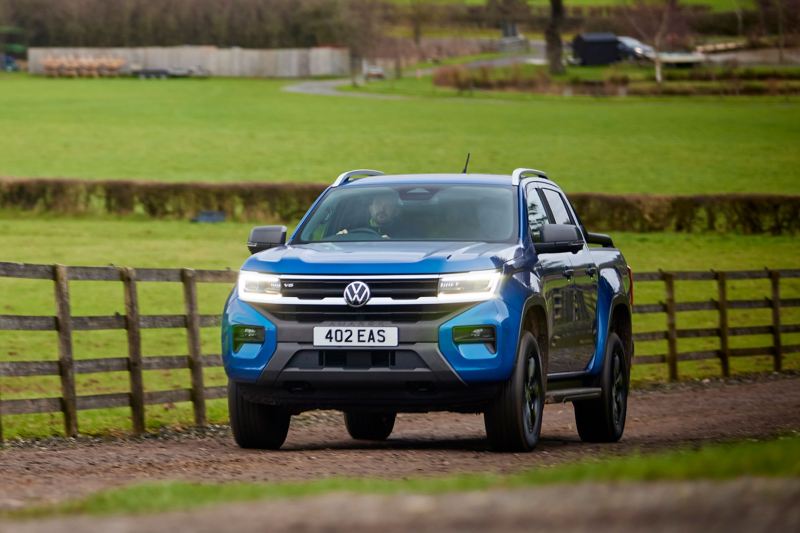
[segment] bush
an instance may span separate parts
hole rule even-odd
[[[14,179],[0,181],[0,208],[51,213],[63,215],[90,214],[104,214],[127,215],[137,213],[156,218],[191,218],[202,210],[224,211],[228,217],[240,220],[297,220],[325,187],[314,184],[249,184],[167,183],[128,181],[98,181],[62,179]]]
[[[54,179],[0,179],[0,208],[66,215],[87,214],[127,215],[137,213],[156,218],[189,219],[202,210],[224,211],[229,218],[245,221],[297,221],[326,187],[318,184],[256,183],[218,184],[198,183],[168,183],[125,181],[101,181]],[[701,231],[719,232],[793,234],[800,230],[800,196],[723,194],[719,195],[673,196],[611,195],[595,193],[577,193],[569,196],[587,227],[599,230],[619,230],[643,232],[662,231],[694,232]]]

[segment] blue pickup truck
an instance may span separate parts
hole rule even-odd
[[[228,394],[231,424],[236,442],[243,448],[277,449],[286,441],[291,416],[310,409],[341,409],[349,435],[356,439],[381,440],[390,436],[398,412],[452,411],[483,414],[490,447],[498,451],[530,451],[539,441],[544,402],[573,402],[578,433],[583,441],[612,442],[621,438],[624,429],[633,345],[631,329],[632,272],[608,236],[587,232],[562,190],[541,171],[519,168],[510,175],[453,174],[387,175],[371,169],[345,172],[319,196],[288,241],[285,226],[254,227],[247,243],[252,254],[241,268],[237,284],[224,307],[221,350],[229,382]]]

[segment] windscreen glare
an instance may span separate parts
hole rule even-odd
[[[448,185],[429,185],[367,186],[334,189],[325,196],[299,232],[298,243],[323,242],[389,240],[408,241],[451,241],[510,242],[516,239],[517,233],[516,203],[513,189],[509,186],[487,186],[458,184]]]

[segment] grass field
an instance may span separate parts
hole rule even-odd
[[[7,517],[26,517],[77,514],[91,514],[98,515],[124,513],[135,514],[161,512],[229,502],[303,497],[335,492],[382,494],[415,493],[432,494],[506,488],[515,488],[570,483],[601,482],[651,482],[663,480],[725,480],[744,476],[773,477],[800,477],[800,438],[795,435],[768,441],[707,445],[700,448],[603,459],[549,467],[508,475],[484,474],[465,474],[443,477],[414,478],[399,480],[333,478],[306,482],[272,484],[232,483],[219,485],[178,482],[140,485],[102,492],[77,501],[7,513]]]
[[[800,193],[800,153],[795,148],[800,138],[800,99],[612,99],[531,97],[523,99],[431,98],[432,91],[399,101],[320,97],[282,93],[283,81],[228,79],[150,81],[128,80],[55,80],[3,74],[0,78],[0,131],[7,132],[0,147],[0,175],[96,178],[134,178],[176,181],[329,181],[343,169],[363,167],[395,172],[460,171],[466,152],[472,152],[472,172],[508,172],[519,165],[546,169],[569,191],[668,193],[748,192]]]
[[[124,80],[57,80],[0,74],[0,131],[8,132],[0,146],[0,175],[154,179],[170,181],[329,181],[343,168],[370,167],[392,172],[459,171],[466,152],[472,152],[471,172],[506,172],[526,164],[546,169],[569,191],[660,193],[759,192],[800,193],[800,99],[610,99],[531,97],[462,98],[421,92],[418,80],[402,80],[417,87],[406,100],[319,97],[283,93],[284,81],[218,79],[154,81]],[[0,261],[153,267],[238,268],[247,255],[244,243],[250,225],[231,223],[198,226],[179,221],[154,221],[141,218],[54,218],[0,212]],[[800,268],[800,255],[793,237],[650,234],[616,234],[616,240],[635,270],[680,269]],[[46,282],[0,279],[0,314],[53,315],[52,285]],[[124,312],[120,284],[98,282],[71,283],[73,312],[77,315],[105,315]],[[4,332],[0,334],[0,361],[56,359],[56,338],[52,332]],[[74,333],[75,358],[114,357],[127,353],[124,331],[93,331]],[[179,284],[141,284],[141,309],[144,314],[178,314],[184,312]],[[45,435],[61,431],[60,415],[6,416],[3,427],[8,437]],[[56,378],[3,378],[0,383],[3,398],[46,397],[60,394]],[[145,356],[186,354],[186,338],[181,330],[144,330],[143,347]],[[79,421],[83,433],[129,430],[128,409],[80,412]],[[79,395],[128,391],[127,373],[78,376]],[[189,404],[149,406],[148,427],[191,423]],[[188,386],[187,371],[149,371],[144,373],[146,391]],[[201,313],[219,313],[230,286],[200,286]],[[681,363],[681,376],[695,378],[720,374],[717,361]],[[681,299],[715,297],[713,284],[677,285]],[[734,371],[768,371],[770,360],[756,357],[735,360]],[[645,283],[636,289],[640,303],[663,300],[663,286]],[[732,314],[732,324],[769,323],[769,314],[757,311]],[[636,382],[665,378],[665,369],[659,364],[635,369]],[[636,320],[636,331],[664,329],[664,316],[654,315]],[[219,353],[217,329],[203,329],[203,353]],[[764,297],[767,288],[763,282],[735,286],[743,297]],[[211,401],[208,415],[212,422],[226,421],[225,402]],[[697,327],[711,327],[717,317],[708,311],[690,318]],[[664,353],[663,341],[637,345],[639,354]],[[225,384],[222,369],[207,370],[207,386]],[[681,338],[679,349],[706,349],[708,342]],[[763,337],[736,339],[745,347],[770,341]],[[800,288],[789,284],[783,297],[798,297]],[[791,355],[786,367],[800,367],[800,358]],[[783,342],[797,342],[794,333]]]
[[[0,247],[3,261],[81,265],[111,264],[142,267],[238,268],[247,256],[245,242],[250,225],[234,223],[200,225],[179,221],[150,221],[135,219],[87,219],[15,217],[7,214],[0,217]],[[613,236],[635,271],[704,269],[800,268],[800,257],[794,237],[618,233]],[[45,281],[0,279],[0,314],[52,315],[54,311],[52,284]],[[105,282],[74,282],[70,285],[74,315],[106,315],[124,312],[121,284]],[[0,361],[55,360],[58,354],[54,332],[0,332]],[[75,357],[81,359],[126,355],[125,331],[74,332]],[[138,287],[142,314],[183,314],[182,290],[178,283],[143,283]],[[46,435],[61,432],[61,415],[5,416],[4,429],[8,437]],[[59,381],[54,378],[0,378],[0,394],[7,399],[59,395]],[[144,356],[187,354],[186,336],[182,330],[143,330]],[[81,431],[90,434],[129,430],[128,409],[100,410],[79,413]],[[126,372],[78,376],[78,394],[125,392],[129,386]],[[149,427],[191,424],[190,404],[149,406],[147,416]],[[145,371],[146,391],[188,387],[189,371]],[[219,314],[230,287],[224,284],[200,285],[201,313]],[[716,298],[713,282],[678,282],[677,289],[680,300]],[[684,379],[720,375],[718,361],[681,362],[679,371]],[[764,280],[733,283],[730,298],[760,298],[768,295],[768,284]],[[731,311],[731,325],[770,324],[769,310]],[[698,312],[679,315],[679,327],[715,327],[717,318],[715,312]],[[769,371],[772,366],[768,357],[746,357],[732,361],[733,372]],[[664,299],[661,283],[642,283],[636,288],[637,303],[652,303]],[[642,365],[634,368],[635,383],[666,379],[664,365]],[[635,331],[664,330],[664,315],[636,316]],[[203,328],[202,335],[204,354],[219,353],[219,331],[215,328]],[[679,350],[716,349],[716,340],[679,339]],[[734,338],[732,347],[770,345],[769,335]],[[223,423],[227,418],[225,402],[216,400],[209,402],[210,421]],[[665,353],[664,341],[637,344],[637,354]],[[206,369],[206,386],[224,385],[226,379],[221,369]],[[800,297],[800,281],[786,281],[783,294],[785,298]],[[787,355],[784,367],[800,369],[800,356]],[[800,323],[800,313],[787,309],[785,323]],[[786,345],[800,342],[799,334],[783,335]]]

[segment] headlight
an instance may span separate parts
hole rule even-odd
[[[502,276],[501,272],[494,270],[487,271],[479,271],[447,275],[441,277],[439,282],[438,293],[440,299],[464,300],[465,299],[489,299],[494,295],[501,280]]]
[[[281,283],[278,276],[256,272],[248,271],[240,271],[238,279],[238,295],[239,299],[249,302],[269,302],[280,296]]]

